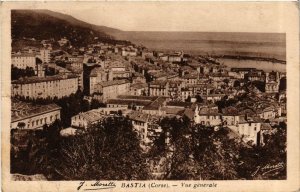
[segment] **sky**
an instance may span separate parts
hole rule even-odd
[[[271,3],[257,3],[241,2],[237,3],[223,2],[224,3],[216,2],[131,2],[115,2],[81,3],[79,2],[76,7],[72,6],[62,7],[58,6],[51,10],[71,15],[76,18],[93,24],[116,28],[126,31],[200,31],[215,32],[219,31],[232,32],[283,32],[287,24],[284,20],[286,14],[282,8],[287,4]]]

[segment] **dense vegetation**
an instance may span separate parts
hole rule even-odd
[[[11,167],[11,173],[32,174],[42,173],[50,180],[95,180],[99,179],[114,180],[135,180],[154,179],[151,175],[151,168],[148,162],[155,160],[165,159],[161,164],[161,168],[165,172],[160,179],[193,180],[202,180],[271,179],[286,179],[286,124],[283,123],[274,128],[275,132],[265,136],[265,146],[250,146],[243,143],[239,137],[230,137],[230,131],[226,128],[215,129],[190,124],[189,119],[165,118],[160,123],[163,129],[162,133],[154,142],[153,146],[146,152],[141,150],[139,137],[133,129],[131,122],[126,117],[113,117],[107,119],[84,132],[76,136],[66,137],[59,136],[62,124],[58,121],[40,131],[30,132],[23,138],[29,138],[26,148],[20,148],[21,139],[12,134]],[[277,168],[267,168],[271,166],[277,166]]]
[[[44,126],[44,129],[38,134],[30,134],[28,147],[22,151],[19,151],[15,144],[17,143],[16,139],[12,139],[11,161],[12,159],[11,170],[12,173],[32,174],[41,173],[51,180],[79,180],[83,179],[88,180],[104,179],[117,180],[147,179],[149,177],[145,158],[141,150],[137,134],[133,131],[131,122],[125,118],[108,118],[101,123],[93,127],[83,134],[77,136],[64,138],[59,136],[60,128],[60,122],[56,121],[52,126]]]
[[[35,73],[34,69],[30,67],[26,67],[26,69],[21,69],[14,66],[12,66],[11,69],[11,80],[17,80],[22,77],[30,77],[35,75]]]

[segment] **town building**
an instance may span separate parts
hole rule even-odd
[[[265,88],[265,92],[268,93],[278,93],[279,91],[279,86],[280,80],[279,73],[277,72],[268,72],[266,73]]]
[[[132,124],[134,128],[137,132],[142,142],[142,146],[149,146],[154,140],[154,139],[158,137],[162,131],[162,129],[159,125],[158,123],[159,117],[157,116],[147,114],[137,111],[132,111],[132,112],[128,114],[128,118],[132,121]]]
[[[109,81],[108,80],[108,74],[103,68],[99,67],[95,67],[95,68],[91,70],[89,77],[89,94],[92,95],[96,90],[96,86],[101,82]]]
[[[17,53],[12,55],[12,59],[11,61],[13,66],[14,66],[20,69],[26,69],[26,67],[32,67],[30,68],[35,69],[36,65],[36,59],[35,54],[31,53]]]
[[[115,80],[111,81],[101,82],[95,85],[95,92],[99,93],[102,95],[102,99],[105,103],[108,99],[113,99],[120,95],[128,93],[130,89],[130,82],[126,80]]]
[[[238,110],[234,107],[231,106],[223,109],[222,110],[222,122],[224,126],[238,126],[239,120],[239,114]]]
[[[159,98],[160,97],[150,96],[142,96],[124,95],[120,95],[115,99],[109,99],[107,102],[107,107],[113,108],[122,107],[123,107],[134,110],[140,110],[144,107],[149,105]]]
[[[240,116],[238,125],[237,130],[235,130],[238,134],[242,136],[243,140],[247,143],[248,142],[253,142],[254,145],[256,145],[260,144],[261,133],[260,133],[262,122],[260,118],[254,117],[250,117],[246,115],[244,116]]]
[[[42,48],[44,49],[40,49],[40,59],[41,59],[43,63],[49,63],[51,58],[50,54],[50,50],[48,49]]]
[[[96,124],[100,122],[104,119],[104,113],[100,110],[94,109],[89,111],[80,113],[76,115],[71,118],[71,126],[74,128],[82,128],[86,129],[91,127],[91,126]]]
[[[14,97],[20,96],[31,99],[42,98],[46,99],[47,98],[60,98],[71,95],[71,94],[75,94],[78,89],[78,76],[73,74],[69,74],[71,75],[57,75],[45,77],[35,77],[21,78],[18,80],[12,81],[11,84],[12,84],[11,89],[12,89],[11,94]]]
[[[221,125],[222,121],[221,120],[221,115],[218,111],[218,109],[216,106],[210,107],[212,106],[197,106],[195,110],[194,122],[197,124],[199,124],[207,126],[216,126]]]
[[[60,119],[60,110],[61,108],[55,104],[41,105],[34,104],[20,101],[15,99],[12,99],[11,106],[11,129],[39,129],[43,128],[44,125],[49,125],[53,123],[56,119]]]
[[[165,80],[163,81],[154,81],[149,83],[149,95],[152,96],[159,96],[168,97],[172,99],[179,99],[180,101],[181,95],[181,90],[184,86],[184,82],[176,80],[175,81]]]
[[[134,95],[139,96],[141,95],[146,96],[148,92],[148,84],[146,83],[134,83],[136,84],[131,84],[130,87],[130,92],[129,90],[130,95]]]

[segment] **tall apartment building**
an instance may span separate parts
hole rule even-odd
[[[78,76],[73,74],[69,75],[58,75],[46,77],[31,77],[29,78],[12,81],[11,93],[13,97],[17,96],[21,96],[30,98],[34,99],[39,98],[55,98],[53,97],[61,98],[65,96],[68,96],[74,93],[78,90]]]
[[[22,69],[26,69],[26,67],[30,67],[34,69],[35,69],[36,63],[36,58],[34,54],[32,53],[16,53],[18,54],[13,54],[11,59],[12,65],[13,65],[18,68]]]

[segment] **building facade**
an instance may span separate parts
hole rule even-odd
[[[128,93],[130,89],[130,82],[126,80],[113,80],[115,81],[110,81],[102,82],[98,83],[95,88],[95,92],[102,94],[102,99],[104,102],[108,100],[109,99],[113,99],[120,95]]]
[[[46,124],[48,125],[52,123],[57,119],[60,119],[60,110],[61,108],[55,104],[43,105],[34,105],[30,103],[28,103],[22,102],[14,99],[12,100],[11,117],[11,128],[14,129],[40,129]]]
[[[35,77],[30,78],[15,80],[17,81],[12,81],[12,84],[11,89],[12,89],[11,93],[13,97],[20,96],[26,97],[31,99],[44,98],[53,98],[55,97],[60,98],[71,95],[72,93],[75,94],[78,89],[78,76],[76,75],[55,75],[57,76],[41,77],[43,78]]]
[[[13,65],[18,68],[22,69],[26,69],[26,67],[30,67],[34,69],[35,69],[36,65],[36,58],[34,54],[30,53],[16,53],[18,54],[13,54],[12,57],[12,61],[11,59],[12,65]]]

